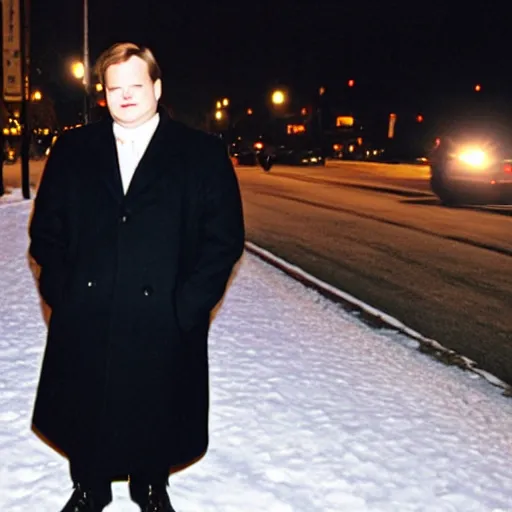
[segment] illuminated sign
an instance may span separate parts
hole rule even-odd
[[[394,138],[395,127],[396,123],[397,116],[394,112],[389,115],[388,132],[388,138],[390,139]]]
[[[351,116],[338,116],[336,119],[336,127],[352,127],[354,124],[354,118]]]
[[[296,124],[289,124],[291,125],[287,125],[287,134],[291,135],[295,134],[304,133],[306,132],[306,128],[304,125],[300,124],[294,125]]]

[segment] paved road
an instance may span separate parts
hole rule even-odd
[[[416,166],[396,166],[352,163],[336,164],[321,168],[274,167],[270,173],[247,167],[237,169],[243,193],[248,238],[309,272],[399,319],[416,330],[469,357],[507,382],[512,383],[512,221],[510,208],[498,207],[495,211],[475,208],[444,208],[428,190],[428,169]]]

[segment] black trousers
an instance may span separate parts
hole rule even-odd
[[[168,485],[169,468],[139,472],[135,474],[125,475],[112,475],[100,472],[96,469],[92,469],[76,460],[70,460],[70,472],[72,480],[75,485],[79,483],[83,489],[88,491],[94,494],[103,506],[105,506],[112,501],[112,494],[111,485],[113,481],[129,479],[130,494],[133,500],[138,503],[143,499],[143,496],[149,485],[155,488],[164,488]]]

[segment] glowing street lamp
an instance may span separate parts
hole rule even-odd
[[[222,106],[226,107],[229,106],[229,100],[228,98],[224,98],[222,101]]]
[[[32,101],[33,101],[37,102],[42,100],[43,96],[41,92],[42,91],[36,90],[32,93]]]
[[[223,119],[223,112],[221,110],[217,110],[215,114],[215,117],[217,121],[219,121]]]
[[[476,84],[474,88],[475,92],[480,92],[481,90],[481,86],[480,84]]]
[[[83,63],[79,61],[73,63],[71,67],[71,71],[74,77],[80,80],[84,79],[85,75],[85,68]]]
[[[283,105],[286,99],[284,92],[280,90],[275,90],[272,94],[271,100],[274,105]]]

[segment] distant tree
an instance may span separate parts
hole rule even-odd
[[[58,121],[53,101],[50,98],[44,97],[39,101],[30,103],[30,126],[33,128],[49,128],[53,130],[58,129]]]
[[[0,98],[0,129],[1,129],[5,128],[8,124],[9,117],[9,113],[3,101]]]

